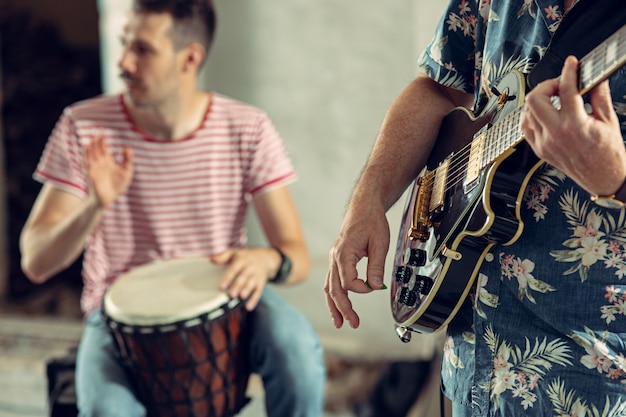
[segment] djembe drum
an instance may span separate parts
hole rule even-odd
[[[218,289],[218,283],[225,267],[212,264],[207,258],[185,258],[148,263],[120,276],[111,286],[105,295],[103,309],[107,324],[114,338],[119,357],[134,379],[137,390],[150,416],[226,417],[235,415],[248,401],[245,395],[250,372],[247,352],[248,336],[245,308],[240,300],[232,299]]]

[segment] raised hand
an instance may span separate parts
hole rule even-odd
[[[121,153],[121,158],[119,162],[115,158],[107,144],[103,133],[101,132],[92,139],[91,143],[85,148],[85,163],[87,175],[91,182],[92,190],[100,204],[104,208],[110,207],[118,196],[125,192],[130,184],[133,174],[133,155],[131,147],[124,147]]]

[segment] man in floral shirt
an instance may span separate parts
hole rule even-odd
[[[452,400],[454,416],[626,416],[626,209],[593,203],[596,197],[616,194],[624,200],[626,172],[626,70],[620,68],[610,78],[610,83],[601,83],[582,100],[577,85],[578,60],[567,59],[560,77],[540,83],[526,97],[519,127],[529,145],[544,163],[532,174],[520,205],[524,233],[510,246],[494,245],[485,256],[478,274],[476,296],[467,302],[448,327],[442,367],[443,392]],[[442,118],[458,105],[476,110],[492,96],[499,79],[515,70],[527,75],[542,58],[563,17],[574,6],[574,0],[451,0],[431,43],[419,60],[422,73],[402,92],[390,108],[374,148],[351,199],[342,227],[330,254],[330,265],[325,287],[327,303],[337,328],[346,320],[355,328],[360,321],[348,298],[348,291],[366,293],[382,287],[383,270],[389,245],[389,226],[384,215],[424,166],[437,135]],[[357,277],[356,262],[368,256],[367,280]],[[602,7],[601,0],[591,7]],[[560,96],[557,104],[551,97]]]

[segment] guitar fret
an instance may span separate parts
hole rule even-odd
[[[581,63],[581,78],[583,85],[590,85],[593,79],[593,64],[592,57],[588,58],[585,62]]]
[[[498,123],[495,127],[491,133],[492,133],[490,140],[489,152],[487,164],[491,163],[493,160],[494,154],[493,150],[494,146],[497,142],[498,138],[501,137],[501,129],[502,125]]]
[[[611,42],[607,45],[606,52],[606,58],[605,62],[607,67],[612,66],[617,60],[617,51],[618,47],[617,40],[613,41],[615,42]]]
[[[483,167],[489,164],[491,160],[491,154],[492,144],[497,135],[498,126],[496,126],[489,130],[487,135],[486,138],[486,143],[485,150],[486,148],[485,156],[483,160]]]
[[[522,140],[522,136],[519,125],[521,114],[521,109],[516,109],[510,114],[506,116],[490,129],[486,134],[482,135],[477,139],[483,142],[481,147],[482,153],[481,161],[480,165],[482,170],[494,161],[517,142]]]
[[[626,34],[626,25],[621,28],[600,45],[598,46],[580,61],[580,86],[579,90],[584,93],[591,89],[600,82],[604,80],[611,72],[626,61],[626,46],[623,39]]]

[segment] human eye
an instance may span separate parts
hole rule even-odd
[[[141,44],[138,44],[133,47],[134,52],[139,55],[148,55],[151,51],[151,49],[145,45]]]

